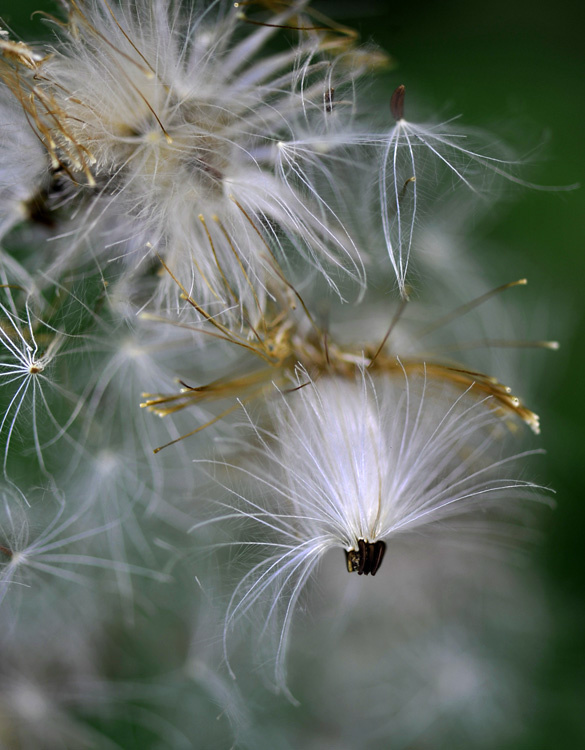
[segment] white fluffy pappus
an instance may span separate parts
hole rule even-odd
[[[23,112],[6,87],[0,81],[0,240],[18,223],[30,217],[36,206],[36,201],[48,179],[49,162],[45,151],[40,141],[29,125]]]
[[[48,474],[43,455],[45,449],[62,438],[69,440],[68,429],[76,418],[83,404],[83,397],[70,392],[61,384],[55,370],[56,360],[65,354],[64,347],[69,337],[50,324],[43,321],[35,314],[31,298],[26,299],[24,312],[19,314],[11,289],[7,288],[4,302],[0,302],[0,394],[5,409],[0,422],[0,435],[4,444],[3,471],[7,476],[7,465],[12,440],[21,429],[20,438],[30,435],[39,466],[44,473]],[[67,405],[67,417],[62,422],[55,413],[55,400]],[[23,422],[23,410],[30,423]],[[74,351],[69,347],[68,355]],[[59,397],[52,400],[51,395]],[[47,436],[49,426],[51,434]]]
[[[33,620],[25,617],[25,621],[32,623],[41,618],[44,607],[53,608],[60,595],[66,600],[71,593],[70,584],[103,585],[102,574],[119,583],[119,573],[137,575],[160,582],[166,582],[170,579],[166,574],[117,559],[111,559],[94,554],[95,540],[116,525],[122,524],[126,520],[122,517],[97,525],[93,525],[95,497],[91,496],[76,503],[77,498],[68,504],[56,488],[39,493],[43,496],[39,502],[38,492],[28,494],[28,498],[15,486],[0,486],[0,618],[5,630],[8,621],[24,607],[36,610]]]
[[[242,576],[233,593],[227,612],[224,637],[227,643],[236,622],[244,615],[258,615],[258,606],[264,602],[262,634],[277,633],[275,679],[278,686],[285,689],[286,674],[285,657],[294,610],[307,581],[323,555],[331,548],[344,548],[348,571],[376,575],[391,537],[429,525],[456,524],[456,517],[537,496],[538,486],[520,478],[516,462],[534,451],[505,456],[507,426],[490,405],[491,399],[475,395],[473,385],[465,390],[433,381],[425,375],[372,379],[364,372],[353,382],[326,376],[313,383],[304,372],[299,372],[296,388],[269,402],[271,430],[252,425],[257,445],[250,447],[250,438],[241,442],[249,460],[236,465],[223,461],[209,462],[218,483],[232,496],[220,504],[227,512],[196,525],[193,530],[229,520],[251,522],[253,529],[228,545],[258,552],[262,557]]]
[[[544,190],[572,190],[575,185],[560,188],[542,187],[526,181],[516,175],[522,162],[505,143],[486,132],[459,124],[458,117],[445,121],[418,122],[405,116],[405,88],[402,84],[389,96],[392,125],[386,131],[384,119],[376,118],[377,129],[372,129],[372,118],[356,117],[352,127],[340,125],[340,113],[331,118],[329,130],[324,134],[307,133],[304,138],[279,143],[280,167],[283,173],[298,174],[307,184],[315,173],[334,175],[340,192],[345,184],[353,185],[353,210],[371,219],[362,223],[367,232],[361,242],[354,238],[358,246],[386,248],[402,299],[410,296],[407,275],[413,247],[417,246],[420,231],[424,224],[421,219],[432,205],[433,211],[453,195],[466,192],[479,202],[492,207],[502,186],[507,182]],[[458,204],[459,215],[471,216],[473,212],[470,205]],[[440,282],[445,273],[442,268],[435,278]],[[450,274],[458,278],[451,267]],[[375,212],[380,214],[372,221]],[[377,179],[374,187],[373,174]]]
[[[109,258],[124,257],[131,272],[148,265],[158,252],[202,304],[222,312],[229,306],[254,311],[262,301],[266,274],[271,272],[271,253],[291,258],[298,252],[336,287],[332,269],[345,272],[364,284],[362,259],[335,206],[335,186],[318,186],[292,170],[280,169],[279,145],[300,138],[301,132],[322,132],[329,107],[325,104],[329,90],[352,90],[352,81],[366,67],[358,54],[351,58],[348,51],[355,38],[345,28],[303,20],[306,2],[279,5],[258,23],[248,23],[234,4],[221,0],[189,7],[169,0],[114,4],[101,0],[66,1],[70,22],[59,31],[60,41],[38,63],[23,57],[23,67],[34,67],[35,77],[18,70],[18,86],[11,84],[51,156],[54,168],[68,174],[78,186],[79,204],[67,248],[61,248],[55,264],[74,264],[86,250]],[[156,295],[160,305],[177,299],[177,290],[170,279],[163,276]],[[266,54],[265,45],[281,30],[291,30],[283,51]],[[331,74],[331,56],[346,54],[347,60]],[[83,240],[95,238],[95,231],[101,233],[101,250]]]

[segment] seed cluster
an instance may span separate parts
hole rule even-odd
[[[206,746],[277,747],[255,732],[254,709],[268,701],[264,687],[251,686],[259,664],[290,701],[288,664],[318,650],[328,664],[300,682],[308,697],[313,677],[327,696],[342,682],[331,665],[353,661],[352,694],[382,696],[379,664],[392,675],[401,635],[438,631],[438,571],[458,559],[446,591],[465,591],[463,549],[514,547],[527,501],[543,498],[543,490],[526,478],[525,460],[537,451],[518,448],[526,425],[538,434],[539,418],[516,394],[515,349],[557,349],[556,341],[527,341],[517,334],[507,291],[527,282],[504,279],[495,288],[470,253],[464,276],[451,237],[444,238],[442,255],[422,251],[431,220],[450,200],[458,215],[470,209],[469,195],[495,200],[499,182],[521,182],[508,149],[451,121],[419,124],[411,116],[406,88],[394,82],[380,108],[361,87],[392,59],[303,0],[184,2],[173,0],[62,0],[58,16],[46,15],[52,41],[30,45],[0,27],[0,372],[2,468],[0,523],[0,615],[12,619],[13,642],[0,639],[0,745],[8,747],[105,747],[115,734],[122,701],[151,734],[160,722],[141,703],[154,701],[168,736],[152,747]],[[479,661],[462,665],[454,689],[450,675],[438,679],[465,717],[469,695],[482,702]],[[298,610],[311,608],[316,623],[326,621],[331,606],[340,642],[309,647],[319,625],[294,634]],[[388,717],[398,724],[404,705],[371,708],[385,719],[366,741],[395,745]],[[348,573],[376,577],[386,556],[393,560],[372,585],[327,566],[344,549]],[[431,686],[405,679],[394,694],[431,695]],[[348,708],[348,723],[368,717],[361,698]],[[111,633],[136,642],[121,661]],[[401,570],[421,596],[397,595]],[[395,645],[378,642],[367,629],[375,623],[379,634],[396,633]],[[190,704],[180,719],[172,713],[174,692]],[[157,671],[157,691],[136,687]],[[428,639],[411,651],[437,653]]]

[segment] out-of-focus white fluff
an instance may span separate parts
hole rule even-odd
[[[29,217],[30,203],[49,180],[49,160],[41,142],[30,126],[21,108],[5,86],[0,81],[0,242],[13,227]]]

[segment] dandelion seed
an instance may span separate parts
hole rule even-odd
[[[521,161],[510,155],[510,149],[490,135],[474,129],[456,126],[456,118],[443,122],[417,123],[407,118],[406,88],[400,84],[390,97],[390,112],[395,124],[386,132],[367,131],[360,123],[359,114],[350,125],[331,122],[327,131],[320,134],[307,133],[305,138],[279,142],[280,167],[283,180],[293,176],[311,184],[330,184],[337,178],[337,192],[343,194],[343,183],[355,186],[348,202],[339,195],[338,204],[344,204],[344,215],[352,216],[356,211],[356,196],[363,194],[369,203],[357,203],[363,214],[370,217],[372,197],[368,187],[373,173],[378,175],[378,203],[382,227],[380,242],[386,247],[402,299],[408,297],[407,273],[416,232],[424,211],[432,204],[434,208],[460,187],[486,202],[495,199],[494,183],[496,178],[535,189],[554,190],[573,190],[575,185],[557,188],[539,186],[520,179],[516,173]],[[373,247],[371,225],[368,229],[367,247]]]
[[[10,593],[11,589],[20,588],[42,587],[44,577],[48,576],[66,583],[86,584],[92,579],[82,571],[106,570],[115,573],[121,572],[144,576],[164,582],[168,578],[156,571],[121,561],[102,558],[87,553],[88,542],[121,522],[121,518],[93,527],[88,519],[92,514],[94,498],[85,500],[72,510],[58,492],[54,491],[51,498],[45,498],[45,503],[53,501],[56,506],[50,519],[38,533],[34,534],[22,499],[25,495],[18,496],[14,488],[1,490],[0,553],[0,605]],[[75,549],[79,543],[83,543],[83,550]]]
[[[64,335],[46,325],[43,333],[39,333],[40,321],[34,317],[28,300],[25,306],[25,318],[20,318],[16,313],[12,296],[8,289],[8,307],[0,302],[0,312],[2,319],[0,330],[0,385],[4,390],[7,404],[0,425],[0,430],[5,442],[3,465],[5,477],[11,442],[23,407],[30,411],[32,441],[37,459],[43,472],[48,473],[43,456],[43,442],[40,436],[42,427],[46,424],[44,416],[56,431],[49,442],[54,442],[67,435],[67,431],[81,408],[84,399],[73,396],[54,379],[53,364],[60,355],[65,339]],[[73,404],[69,418],[61,425],[50,404],[46,390],[53,391]],[[42,339],[48,342],[43,350],[40,344]]]
[[[489,399],[475,397],[471,387],[461,393],[444,383],[437,385],[423,375],[403,375],[403,379],[371,378],[364,374],[354,383],[335,378],[324,378],[313,384],[305,372],[298,373],[298,382],[310,384],[292,394],[283,394],[269,406],[271,429],[253,427],[257,442],[253,461],[240,466],[215,461],[217,480],[230,491],[233,500],[223,504],[229,512],[198,527],[231,518],[249,521],[257,530],[257,536],[233,544],[264,551],[265,555],[238,583],[228,608],[225,630],[226,643],[235,622],[268,599],[263,631],[279,626],[275,679],[281,687],[285,681],[285,655],[294,611],[304,587],[322,556],[330,549],[345,550],[347,570],[361,574],[378,574],[385,551],[394,536],[412,532],[429,524],[438,529],[446,519],[462,518],[471,511],[533,496],[537,485],[518,479],[512,465],[528,453],[502,457],[503,426],[489,406]],[[247,492],[236,488],[244,482],[252,482]],[[227,470],[229,479],[219,478]]]
[[[479,195],[485,194],[487,181],[492,175],[497,174],[509,180],[526,184],[514,176],[512,169],[519,163],[511,159],[483,153],[470,145],[474,140],[487,141],[487,137],[462,129],[458,131],[452,126],[451,121],[435,124],[415,124],[405,118],[405,87],[401,84],[391,96],[390,107],[395,124],[388,134],[382,158],[382,165],[379,176],[379,193],[384,236],[390,259],[397,278],[401,296],[406,297],[406,275],[418,218],[421,190],[428,193],[430,188],[436,188],[433,200],[437,201],[436,190],[439,186],[437,174],[427,176],[426,164],[430,161],[432,168],[451,180],[451,189],[459,184]]]

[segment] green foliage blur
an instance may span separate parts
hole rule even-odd
[[[583,640],[585,631],[585,504],[583,500],[585,401],[581,378],[585,368],[585,143],[585,53],[577,4],[568,0],[540,5],[520,0],[479,3],[450,0],[439,3],[394,4],[383,25],[368,21],[367,29],[398,61],[389,78],[415,92],[418,100],[441,112],[447,103],[446,117],[463,113],[464,124],[480,126],[508,138],[529,161],[526,178],[541,185],[558,186],[580,183],[582,187],[570,192],[548,192],[526,189],[514,190],[507,207],[500,205],[492,219],[482,223],[484,251],[482,259],[495,284],[526,276],[530,283],[522,303],[525,316],[533,313],[545,321],[546,337],[560,340],[561,350],[545,359],[537,378],[536,409],[541,415],[542,443],[548,451],[539,481],[556,489],[557,508],[547,522],[538,561],[545,575],[546,595],[554,618],[543,671],[534,677],[547,697],[522,745],[514,744],[514,750],[561,750],[585,747],[585,649]]]
[[[482,127],[509,140],[530,163],[522,175],[539,185],[562,186],[580,183],[581,187],[569,192],[548,192],[522,188],[512,191],[507,205],[500,204],[492,217],[481,222],[477,249],[488,273],[495,284],[526,276],[530,282],[521,303],[526,317],[533,311],[546,329],[546,337],[560,340],[561,350],[544,359],[537,377],[536,409],[541,415],[542,443],[548,451],[538,481],[555,489],[557,508],[549,518],[537,556],[545,581],[546,596],[553,615],[553,628],[542,671],[533,677],[547,698],[522,743],[511,745],[504,750],[570,750],[585,746],[585,645],[585,505],[583,498],[585,451],[585,397],[581,379],[585,370],[585,201],[585,61],[580,6],[570,0],[540,4],[520,0],[472,3],[461,0],[394,4],[383,16],[367,18],[361,25],[362,34],[375,40],[395,57],[395,68],[387,74],[388,92],[401,83],[425,106],[445,118],[460,114],[465,125]]]

